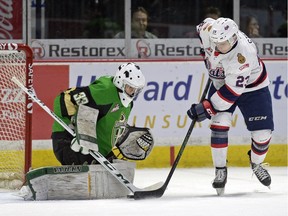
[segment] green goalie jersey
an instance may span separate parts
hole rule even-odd
[[[55,98],[54,105],[54,112],[68,125],[74,124],[71,120],[77,111],[78,105],[82,104],[99,110],[99,113],[97,121],[96,129],[99,152],[105,156],[111,151],[117,138],[121,132],[124,126],[127,122],[133,105],[131,102],[127,108],[122,105],[118,94],[118,90],[113,83],[113,77],[109,76],[102,76],[88,86],[83,87],[71,88],[63,92]],[[53,132],[52,137],[65,133],[65,130],[56,120],[53,125]]]

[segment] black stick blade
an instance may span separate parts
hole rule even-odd
[[[154,198],[158,198],[162,197],[162,196],[164,193],[167,187],[167,185],[165,182],[162,186],[156,189],[152,190],[144,190],[136,191],[135,190],[134,195],[130,196],[130,198],[134,198],[136,200],[147,199]]]
[[[161,188],[156,190],[150,191],[137,191],[134,193],[134,197],[132,197],[136,200],[146,199],[153,198],[158,198],[162,197],[163,193],[164,195],[165,189]]]

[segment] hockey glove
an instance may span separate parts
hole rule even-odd
[[[73,141],[72,139],[70,147],[74,152],[79,152],[85,155],[88,155],[89,153],[89,149],[80,145],[75,137],[74,139],[73,137]]]
[[[211,116],[213,116],[217,113],[216,112],[213,107],[209,100],[205,100],[201,103],[196,104],[192,104],[191,108],[187,111],[187,115],[192,119],[196,119],[197,122],[200,122],[206,119],[207,118],[211,119]]]
[[[140,160],[144,160],[150,153],[151,152],[154,145],[154,140],[150,129],[146,128],[132,127],[128,125],[127,126],[123,134],[122,135],[117,141],[115,145],[112,150],[115,156],[119,159]]]

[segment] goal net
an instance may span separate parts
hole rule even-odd
[[[32,100],[10,79],[14,76],[22,82],[28,89],[32,89],[33,77],[33,54],[31,48],[23,44],[7,43],[0,43],[0,114],[0,188],[13,189],[17,189],[21,187],[25,180],[25,174],[31,166],[31,141],[32,143],[31,132],[32,106]]]

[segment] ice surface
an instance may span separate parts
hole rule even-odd
[[[118,216],[184,216],[188,215],[195,216],[288,216],[288,186],[287,167],[268,167],[272,178],[271,190],[264,186],[252,175],[252,171],[249,167],[242,168],[230,167],[228,170],[228,181],[226,185],[225,195],[221,197],[217,196],[215,189],[212,188],[211,182],[214,177],[214,169],[206,168],[176,169],[174,174],[165,193],[161,198],[144,200],[118,199],[111,200],[59,201],[25,201],[21,198],[16,196],[10,191],[0,191],[0,215],[5,216],[105,216],[113,215]],[[165,181],[170,169],[136,169],[134,185],[143,188],[160,181]]]

